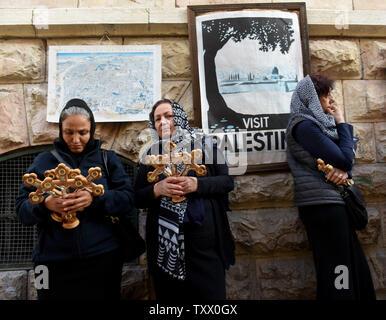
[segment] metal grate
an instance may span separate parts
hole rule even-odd
[[[32,264],[31,255],[37,241],[37,230],[36,226],[28,226],[22,225],[17,217],[14,206],[16,198],[18,194],[19,187],[22,182],[22,177],[39,152],[18,156],[0,162],[0,254],[0,268],[16,267],[20,267]],[[124,158],[120,158],[125,169],[133,182],[136,172],[135,167],[133,163]]]

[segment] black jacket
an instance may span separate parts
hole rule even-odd
[[[207,176],[197,177],[198,181],[198,186],[197,195],[203,198],[205,202],[210,202],[210,204],[205,203],[205,208],[212,207],[213,212],[216,236],[218,243],[219,255],[226,269],[235,262],[234,248],[235,249],[233,237],[230,228],[226,211],[230,210],[228,203],[228,193],[233,190],[234,186],[233,178],[227,174],[229,171],[225,161],[218,161],[217,156],[221,156],[221,152],[217,154],[217,150],[214,145],[212,150],[214,155],[213,159],[208,159],[207,153],[204,153],[206,160],[203,161],[207,169]],[[149,183],[147,180],[147,173],[154,170],[154,168],[140,163],[135,184],[135,200],[137,208],[148,208],[146,224],[146,236],[148,264],[150,269],[154,267],[156,263],[158,243],[158,216],[160,205],[160,198],[155,199],[153,191],[155,183]],[[165,178],[161,175],[160,180]]]
[[[83,176],[88,176],[88,168],[97,166],[102,169],[102,177],[93,182],[104,185],[105,192],[103,196],[93,198],[91,205],[81,212],[76,213],[80,223],[75,229],[64,229],[60,223],[54,221],[50,216],[50,212],[43,203],[32,205],[28,198],[29,193],[37,189],[33,187],[28,187],[23,184],[20,186],[19,195],[16,201],[16,212],[22,223],[28,225],[37,225],[39,239],[33,254],[33,260],[36,262],[69,260],[74,259],[81,259],[112,251],[119,247],[119,243],[105,215],[118,215],[129,212],[134,207],[133,192],[130,179],[114,151],[108,151],[107,164],[109,172],[109,180],[107,184],[105,168],[100,148],[101,142],[96,140],[96,147],[86,152],[80,160],[79,167],[75,164],[73,158],[62,148],[60,143],[55,142],[54,147],[66,162],[73,168],[79,168]],[[44,180],[44,171],[56,168],[59,162],[50,152],[43,152],[37,156],[26,172],[31,173],[36,173],[39,179]]]

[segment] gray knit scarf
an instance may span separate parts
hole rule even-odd
[[[333,140],[337,140],[339,139],[336,127],[335,121],[332,115],[326,114],[324,113],[316,91],[311,79],[308,75],[300,81],[299,81],[295,90],[292,96],[290,108],[291,110],[291,114],[287,128],[287,135],[291,133],[293,126],[299,122],[306,119],[313,121],[322,131],[326,135]]]

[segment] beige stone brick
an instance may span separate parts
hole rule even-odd
[[[24,270],[17,270],[12,271],[0,271],[0,300],[26,300],[27,276],[27,272]]]
[[[46,121],[47,105],[47,84],[45,83],[43,84],[28,84],[24,85],[24,96],[28,127],[29,134],[31,141],[31,145],[35,145],[48,144],[52,143],[59,135],[58,124],[50,123]]]
[[[235,187],[233,191],[229,194],[230,202],[232,209],[246,209],[250,208],[275,207],[289,206],[293,205],[293,179],[291,173],[278,173],[266,174],[260,173],[262,174],[251,174],[240,176],[236,176],[234,180]]]
[[[375,131],[376,150],[377,152],[377,162],[386,162],[386,122],[382,122],[378,123],[374,123]]]
[[[45,50],[43,40],[21,39],[19,40],[0,40],[0,83],[40,82],[44,82],[45,58]]]
[[[191,81],[188,87],[181,98],[178,102],[183,106],[188,118],[192,124],[195,118],[194,117],[193,98],[193,95],[192,84]]]
[[[354,10],[386,10],[386,2],[383,0],[353,0],[353,4]]]
[[[364,72],[364,79],[386,79],[386,40],[378,39],[360,39],[361,50],[361,54]]]
[[[175,0],[108,0],[110,1],[104,0],[79,0],[79,7],[135,7],[148,7],[173,8],[175,7]]]
[[[179,79],[190,79],[191,75],[190,52],[188,39],[184,38],[170,38],[164,39],[144,38],[140,39],[132,38],[124,38],[124,45],[149,45],[154,44],[161,45],[162,49],[162,77],[164,80]]]
[[[355,160],[356,163],[367,163],[376,162],[376,152],[375,141],[374,128],[374,124],[370,123],[356,123],[352,126],[354,126],[354,135],[359,137],[360,141],[359,141],[356,155]]]
[[[230,225],[235,241],[237,254],[260,255],[269,255],[288,252],[299,252],[309,250],[309,247],[304,227],[298,216],[298,212],[296,208],[273,208],[268,209],[233,210],[229,217]]]
[[[15,85],[0,85],[0,129],[1,127],[0,136],[0,154],[13,150],[24,147],[29,145],[26,116],[23,95],[23,87],[20,83]]]
[[[139,266],[135,265],[125,265],[122,270],[121,293],[121,300],[149,300],[149,293],[148,284],[149,278],[148,273],[146,267]]]
[[[311,69],[312,73],[321,73],[334,79],[359,79],[361,76],[361,66],[360,59],[359,40],[310,40],[309,44],[310,48],[311,64]]]
[[[382,163],[375,164],[358,164],[354,165],[352,172],[353,178],[358,188],[361,192],[367,203],[371,202],[384,201],[386,194],[386,188],[384,188],[386,181],[386,166]]]
[[[306,9],[324,9],[345,10],[352,10],[353,8],[352,4],[352,0],[341,0],[337,1],[335,0],[304,0],[300,2],[305,2],[306,4]],[[296,2],[297,1],[287,0],[274,0],[271,2],[276,3]]]
[[[290,300],[315,299],[316,293],[316,277],[314,265],[311,255],[297,258],[277,257],[266,259],[260,259],[256,260],[256,265],[257,279],[260,295],[257,299],[268,300]]]
[[[227,299],[232,300],[252,300],[257,299],[258,295],[257,289],[258,287],[258,283],[256,277],[256,264],[255,259],[251,256],[247,256],[237,256],[235,265],[231,266],[229,270],[226,273],[226,287]]]
[[[64,8],[77,7],[78,0],[19,0],[15,1],[5,0],[0,0],[0,8],[37,8],[41,7],[42,8]]]
[[[143,131],[148,128],[148,121],[143,122],[121,123],[118,133],[111,148],[119,154],[127,158],[136,163],[139,161],[139,153],[142,147],[148,142],[149,135],[148,131]]]
[[[346,117],[346,121],[350,123],[359,122],[383,122],[386,117],[386,80],[348,80],[343,82],[343,90],[345,107]]]

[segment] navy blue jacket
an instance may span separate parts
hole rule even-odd
[[[354,142],[353,131],[353,127],[349,124],[345,123],[341,123],[336,126],[338,131],[339,139],[336,143],[324,134],[318,126],[310,120],[304,120],[295,125],[293,132],[293,136],[298,143],[314,157],[323,159],[326,164],[329,164],[348,173],[348,174],[351,179],[351,171],[354,163],[355,151],[356,147]]]
[[[37,189],[33,187],[28,187],[22,184],[19,190],[19,195],[16,201],[16,212],[22,223],[28,225],[38,225],[38,243],[33,253],[33,261],[38,262],[82,259],[119,249],[119,243],[105,215],[115,215],[127,214],[132,211],[134,204],[133,190],[130,179],[114,151],[108,151],[107,164],[109,172],[109,181],[106,180],[106,172],[100,148],[101,142],[97,140],[96,147],[84,155],[77,167],[70,156],[55,142],[54,147],[62,157],[72,168],[79,168],[83,176],[88,176],[88,168],[99,166],[102,170],[102,178],[93,181],[97,184],[103,184],[105,192],[103,196],[93,198],[91,205],[81,212],[77,212],[77,216],[81,223],[74,229],[64,229],[60,223],[54,221],[50,216],[50,212],[43,203],[32,205],[28,198],[29,193]],[[36,173],[39,179],[44,180],[44,171],[56,168],[59,162],[48,150],[38,155],[28,169],[27,173]]]

